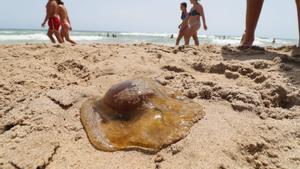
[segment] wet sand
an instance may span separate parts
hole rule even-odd
[[[48,44],[27,45],[0,45],[0,168],[8,169],[21,168],[40,168],[55,169],[62,168],[87,169],[100,168],[115,169],[119,168],[126,169],[197,169],[201,168],[214,169],[230,169],[234,168],[245,169],[253,168],[270,169],[274,168],[289,169],[299,169],[300,163],[300,63],[289,57],[292,51],[292,47],[270,48],[259,48],[240,51],[230,46],[223,46],[205,45],[198,48],[178,48],[148,44],[129,45],[85,44],[74,46],[56,46]],[[114,84],[127,79],[143,76],[156,80],[162,85],[181,92],[187,97],[202,105],[206,113],[205,117],[193,126],[188,137],[162,150],[156,154],[146,154],[135,151],[107,153],[96,150],[90,143],[80,121],[79,110],[83,102],[94,96],[101,96]]]

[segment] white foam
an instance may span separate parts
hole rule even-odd
[[[215,44],[222,45],[226,45],[230,44],[231,45],[236,46],[240,44],[240,40],[232,39],[212,39],[212,43]]]
[[[16,32],[14,31],[1,31],[0,29],[0,34],[11,34]]]
[[[44,34],[30,34],[28,35],[0,35],[0,41],[46,41],[50,39]],[[77,41],[97,41],[103,39],[103,37],[97,36],[72,36],[73,39]]]
[[[102,38],[104,37],[96,36],[71,36],[73,40],[74,39],[76,41],[96,41],[104,39]]]
[[[171,34],[169,33],[145,33],[134,32],[130,33],[119,33],[120,35],[129,36],[145,36],[160,37],[170,37]]]
[[[27,35],[0,35],[0,41],[16,41],[20,40],[21,41],[28,40],[32,40],[43,41],[48,40],[48,37],[44,34],[31,34]]]
[[[253,45],[258,46],[265,46],[268,45],[260,41],[256,40],[255,40],[253,44]]]

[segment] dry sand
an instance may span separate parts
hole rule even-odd
[[[72,46],[56,46],[44,44],[33,45],[0,45],[0,168],[7,169],[68,169],[222,169],[249,169],[253,168],[268,169],[300,169],[300,64],[290,59],[291,47],[256,49],[241,51],[229,46],[222,47],[218,46],[206,45],[196,48],[175,48],[148,44],[132,45],[115,45],[91,44]],[[172,89],[180,91],[186,96],[201,104],[205,109],[206,115],[204,119],[195,124],[188,136],[179,142],[164,149],[157,154],[146,154],[136,151],[108,153],[95,150],[89,142],[81,124],[79,114],[79,109],[82,103],[90,97],[103,95],[112,84],[138,76],[149,77]]]

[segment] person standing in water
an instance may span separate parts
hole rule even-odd
[[[72,28],[68,14],[66,7],[64,6],[64,2],[60,0],[56,0],[56,1],[58,4],[58,12],[61,22],[62,28],[60,33],[63,41],[64,41],[64,39],[69,42],[73,44],[76,44],[76,42],[70,38],[70,32],[72,29]]]
[[[60,20],[57,12],[58,6],[57,2],[54,0],[49,0],[46,6],[46,15],[44,20],[42,24],[42,27],[45,27],[46,22],[48,21],[48,25],[49,27],[48,32],[47,34],[50,39],[52,43],[56,43],[55,39],[53,38],[53,34],[55,35],[59,43],[61,43],[63,42],[59,32],[60,24]]]
[[[180,29],[179,32],[178,36],[176,40],[176,46],[178,46],[180,42],[180,41],[183,37],[187,28],[188,28],[188,24],[184,22],[184,21],[188,15],[187,8],[187,3],[183,2],[180,4],[180,8],[182,12],[181,14],[181,18],[182,22],[178,27]]]
[[[272,44],[274,45],[276,42],[276,38],[273,38]]]
[[[188,23],[189,25],[189,26],[185,32],[184,38],[185,40],[185,45],[189,45],[190,38],[193,37],[195,41],[195,45],[198,46],[199,46],[198,32],[199,28],[200,30],[201,24],[200,18],[202,17],[203,24],[204,28],[204,30],[207,30],[206,20],[203,7],[198,1],[199,0],[190,0],[190,1],[193,6],[190,11],[189,14],[184,21],[184,23]]]

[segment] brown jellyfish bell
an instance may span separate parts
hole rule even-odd
[[[182,97],[152,81],[148,79],[139,78],[137,79],[129,80],[115,85],[107,92],[103,98],[94,98],[90,99],[83,104],[81,108],[81,120],[90,142],[96,149],[104,151],[135,150],[139,150],[149,152],[156,152],[167,146],[176,142],[187,136],[191,127],[206,114],[200,105]]]

